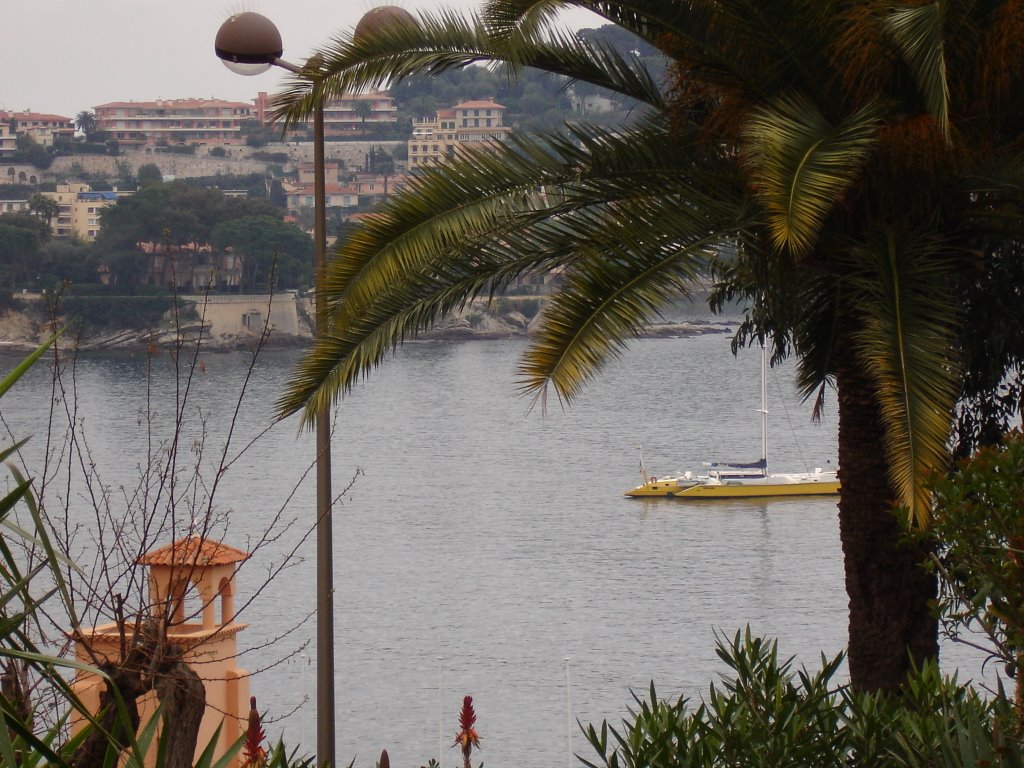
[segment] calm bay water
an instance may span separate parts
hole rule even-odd
[[[462,696],[473,695],[487,765],[567,766],[569,749],[590,756],[574,721],[619,723],[631,701],[631,689],[643,695],[652,679],[662,695],[700,696],[723,669],[714,652],[716,634],[744,628],[779,639],[781,653],[811,667],[844,647],[846,605],[834,499],[692,503],[624,499],[621,492],[639,482],[639,444],[654,475],[698,466],[701,460],[758,458],[759,353],[750,350],[733,359],[725,334],[637,342],[566,411],[552,401],[545,416],[516,394],[515,366],[525,344],[519,340],[409,343],[338,408],[333,453],[335,491],[359,473],[334,516],[338,759],[371,766],[386,746],[395,765],[415,768],[438,755],[447,766],[460,760],[452,743]],[[299,543],[314,514],[312,475],[288,498],[313,456],[313,440],[292,419],[263,436],[223,475],[213,503],[230,518],[224,541],[247,550],[280,508],[298,521],[242,569],[237,604],[247,602],[271,565],[297,544],[302,559],[260,592],[239,618],[251,625],[240,637],[243,667],[260,671],[250,682],[261,708],[281,718],[267,730],[315,749],[313,690],[312,620],[280,638],[314,608],[314,540]],[[77,363],[77,415],[104,483],[113,489],[132,484],[147,448],[147,390],[156,433],[169,436],[175,402],[173,365],[163,354],[148,377],[146,356],[87,356]],[[812,468],[836,459],[835,401],[819,426],[793,392],[790,369],[770,376],[770,466],[778,471]],[[223,445],[249,357],[241,353],[203,355],[186,410],[190,445],[204,417],[208,446],[199,462],[212,485],[214,447]],[[250,396],[237,419],[234,452],[263,429],[298,353],[263,353],[253,373]],[[42,461],[50,371],[42,364],[2,402],[2,413],[13,434],[35,433],[27,463]],[[946,667],[960,666],[962,678],[978,675],[978,660],[956,648],[945,650]],[[78,490],[71,491],[72,516],[87,526],[89,505]]]

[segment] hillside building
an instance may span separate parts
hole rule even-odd
[[[437,164],[445,158],[457,155],[460,150],[467,147],[480,147],[503,142],[512,130],[503,124],[504,106],[488,100],[462,102],[449,109],[439,110],[433,118],[422,118],[415,121],[412,136],[408,142],[408,168],[412,170]]]
[[[140,102],[115,102],[94,106],[96,130],[106,132],[121,143],[141,145],[145,144],[154,145],[162,140],[169,144],[242,144],[241,127],[244,122],[254,119],[254,110],[251,104],[214,99],[198,99],[191,98]]]
[[[62,238],[73,237],[85,242],[94,242],[100,228],[100,211],[107,207],[115,204],[120,197],[131,193],[112,191],[93,191],[88,184],[80,183],[58,184],[55,192],[42,192],[43,195],[55,201],[59,207],[59,214],[49,222],[53,235]]]
[[[0,110],[0,122],[9,128],[13,126],[13,134],[15,138],[20,135],[29,136],[40,145],[48,147],[53,145],[55,138],[64,136],[70,139],[75,133],[74,121],[68,117],[28,111],[14,112]],[[4,141],[0,138],[0,149]]]
[[[326,139],[352,139],[369,129],[381,126],[394,126],[397,122],[397,108],[392,97],[385,91],[375,91],[370,93],[356,94],[348,94],[327,101],[324,106],[324,133]],[[260,92],[255,100],[254,116],[263,126],[269,122],[272,111],[271,97],[265,92]],[[294,128],[289,133],[293,134],[297,132]],[[305,131],[305,124],[299,130]]]

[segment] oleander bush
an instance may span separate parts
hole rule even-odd
[[[749,630],[735,634],[731,641],[719,640],[717,653],[729,669],[700,702],[659,697],[652,683],[647,699],[635,696],[635,707],[618,728],[604,723],[583,729],[597,759],[580,759],[588,768],[758,768],[770,766],[866,768],[952,768],[962,766],[1017,768],[1024,765],[1024,747],[1016,730],[1012,706],[1005,696],[982,697],[972,688],[942,674],[931,664],[913,674],[901,695],[859,694],[835,680],[844,657],[822,658],[820,671],[795,670],[792,659],[780,660],[777,644],[751,635]]]

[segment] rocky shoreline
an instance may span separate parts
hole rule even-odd
[[[253,348],[258,342],[262,326],[250,332],[219,332],[209,323],[193,322],[177,325],[168,317],[158,327],[142,330],[124,328],[71,337],[70,341],[79,352],[129,351],[133,352],[171,349],[182,343],[194,345],[202,334],[201,346],[207,352],[225,352]],[[528,336],[534,331],[536,318],[531,319],[516,311],[498,313],[476,307],[469,311],[443,321],[432,330],[421,335],[419,339],[448,341],[504,339]],[[0,314],[0,351],[30,352],[49,335],[51,325],[33,320],[29,312],[9,309]],[[734,323],[713,321],[680,321],[655,324],[648,329],[645,338],[670,338],[733,332]],[[266,348],[306,347],[312,343],[312,331],[307,322],[301,322],[288,333],[272,327],[265,343]],[[301,318],[309,317],[303,312],[299,312]]]

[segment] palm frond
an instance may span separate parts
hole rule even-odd
[[[663,106],[664,98],[659,85],[640,59],[621,55],[605,46],[594,46],[567,33],[530,29],[514,35],[495,35],[476,14],[462,16],[450,10],[437,13],[421,13],[417,19],[373,27],[356,37],[349,31],[335,36],[330,44],[317,52],[316,66],[290,78],[284,90],[275,95],[272,119],[286,126],[306,119],[323,100],[366,89],[391,86],[412,75],[429,75],[479,62],[540,68],[549,73],[593,84],[655,107]]]
[[[879,125],[880,109],[876,104],[868,104],[836,125],[831,124],[812,102],[800,94],[791,92],[772,100],[754,114],[745,130],[744,162],[750,170],[752,184],[766,209],[773,246],[780,251],[786,249],[798,258],[810,252],[818,237],[823,223],[835,204],[855,180],[870,150]]]
[[[491,296],[518,276],[545,272],[585,260],[586,253],[607,257],[618,248],[621,270],[642,269],[638,254],[672,253],[678,261],[686,246],[732,225],[741,185],[716,165],[717,175],[708,174],[698,158],[707,146],[673,137],[654,124],[626,132],[577,127],[571,137],[519,138],[513,146],[465,155],[422,175],[343,241],[329,264],[320,300],[327,301],[330,318],[327,332],[302,363],[279,407],[282,415],[304,408],[307,415],[342,396],[360,376],[365,376],[397,345],[421,332],[477,296]],[[658,303],[658,287],[647,288],[650,303]],[[672,252],[665,232],[674,232],[678,242]],[[571,379],[554,377],[557,388]]]
[[[943,136],[949,141],[950,137],[949,110],[949,93],[943,43],[943,1],[937,0],[928,4],[894,8],[883,20],[883,27],[891,36],[895,44],[902,53],[921,91],[926,109],[935,119]]]
[[[567,404],[632,340],[640,336],[666,305],[689,294],[707,272],[708,262],[715,249],[735,235],[735,215],[714,222],[708,211],[675,198],[647,201],[643,211],[632,206],[628,216],[623,209],[596,217],[575,217],[561,241],[563,248],[575,243],[561,289],[545,309],[535,338],[520,368],[521,390],[545,401],[548,386],[553,387],[560,402]],[[584,230],[600,231],[600,239],[586,237]]]
[[[890,481],[915,526],[926,527],[930,514],[930,497],[924,483],[933,472],[947,470],[950,462],[948,442],[959,383],[958,364],[951,353],[956,347],[959,314],[949,283],[953,254],[942,244],[912,236],[888,234],[868,244],[859,256],[866,269],[849,282],[861,296],[856,305],[864,314],[864,324],[857,337],[857,354],[873,381],[885,428]]]

